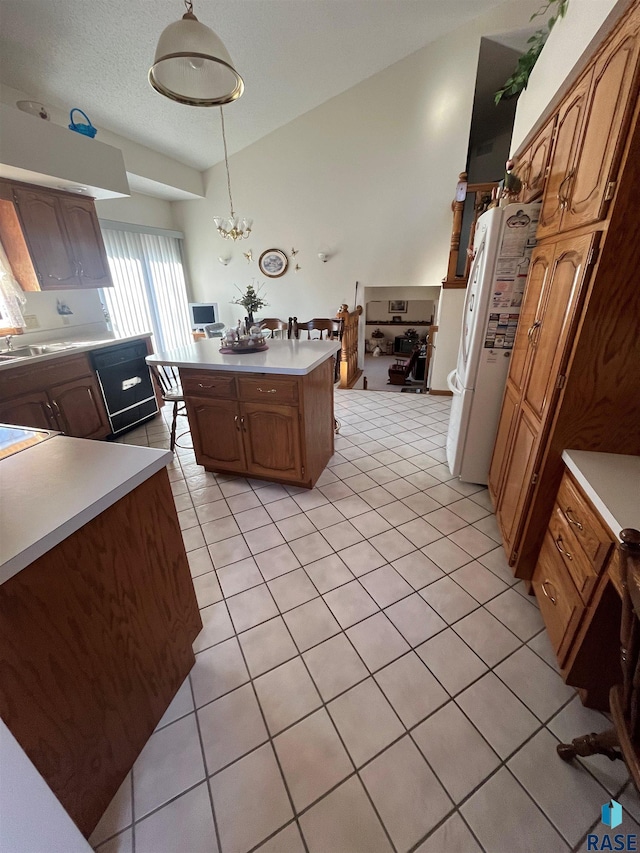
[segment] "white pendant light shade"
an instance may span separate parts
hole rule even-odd
[[[234,68],[231,58],[220,38],[209,28],[197,20],[189,10],[181,20],[169,25],[161,34],[156,51],[154,63],[149,72],[149,82],[156,91],[177,102],[195,106],[218,106],[235,100],[242,95],[244,88],[243,80]]]

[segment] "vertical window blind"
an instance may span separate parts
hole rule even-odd
[[[120,337],[151,331],[154,335],[156,351],[168,351],[192,342],[188,308],[188,300],[179,239],[173,236],[115,229],[102,225],[102,231],[114,286],[101,290],[102,299],[111,319],[113,330]]]

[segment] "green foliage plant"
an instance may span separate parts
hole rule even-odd
[[[550,33],[559,18],[564,18],[570,0],[548,0],[545,4],[531,16],[530,21],[551,12],[545,26],[539,29],[528,39],[529,49],[519,58],[514,72],[505,82],[502,88],[495,93],[495,101],[496,105],[502,100],[507,100],[518,96],[527,86],[530,74],[536,63]]]

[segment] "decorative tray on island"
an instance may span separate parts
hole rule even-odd
[[[250,344],[248,340],[242,340],[225,344],[220,347],[219,352],[223,354],[241,354],[262,352],[268,350],[268,346],[265,340],[263,339],[262,343]]]

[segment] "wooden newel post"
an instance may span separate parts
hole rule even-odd
[[[357,306],[353,312],[348,312],[348,305],[342,305],[336,316],[341,321],[342,331],[340,361],[340,388],[347,388],[352,387],[360,376],[361,372],[358,368],[358,330],[359,318],[363,311],[362,306]]]
[[[455,280],[457,267],[462,227],[463,215],[466,193],[464,197],[460,198],[462,194],[457,192],[456,197],[452,202],[451,206],[453,213],[452,236],[451,235],[450,249],[446,275],[443,283]],[[463,172],[459,174],[458,183],[458,187],[467,183],[467,173]]]

